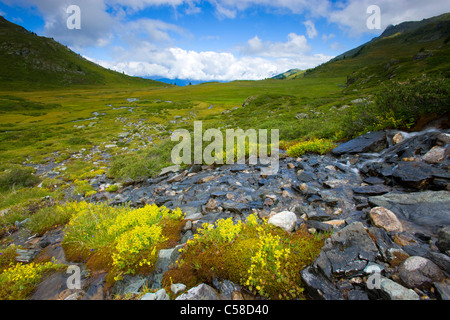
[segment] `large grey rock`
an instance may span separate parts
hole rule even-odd
[[[413,233],[418,232],[430,235],[436,235],[442,226],[450,225],[450,195],[450,191],[426,191],[403,194],[393,193],[380,196],[369,197],[369,203],[374,206],[381,206],[390,210],[396,214],[397,218],[401,220],[405,229]]]
[[[196,287],[192,288],[185,293],[177,297],[176,300],[220,300],[218,293],[210,286],[206,284],[202,283]]]
[[[434,167],[424,162],[417,162],[415,161],[411,162],[400,162],[397,167],[393,169],[392,175],[396,183],[403,184],[403,185],[417,189],[425,189],[432,181],[433,177],[440,178],[449,178],[448,174],[444,171],[440,169]]]
[[[331,237],[327,239],[325,244],[319,256],[314,262],[312,266],[316,273],[320,272],[326,276],[330,281],[343,277],[351,277],[363,274],[363,271],[369,262],[374,262],[376,258],[380,255],[376,245],[370,237],[361,222],[354,222],[337,232],[333,233]]]
[[[365,134],[349,141],[340,145],[331,151],[335,155],[351,154],[370,152],[378,152],[382,150],[387,146],[386,135],[384,131],[378,131]]]
[[[418,256],[415,256],[407,258],[399,268],[399,276],[404,284],[409,288],[413,288],[426,289],[430,288],[433,282],[439,282],[444,279],[444,275],[438,266],[428,259]]]

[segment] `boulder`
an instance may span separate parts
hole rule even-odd
[[[295,213],[288,211],[284,211],[279,213],[278,213],[269,218],[268,223],[276,226],[279,227],[288,232],[292,232],[294,229],[297,221],[297,217]]]
[[[407,287],[412,289],[416,288],[421,289],[429,289],[433,282],[438,282],[443,281],[445,277],[443,273],[438,266],[428,259],[423,257],[417,256],[412,256],[405,260],[399,268],[399,276],[402,281]]]
[[[387,147],[386,133],[382,131],[376,132],[371,132],[358,137],[340,145],[331,151],[332,153],[337,156],[345,154],[365,153],[368,152],[378,152],[382,150]]]
[[[401,223],[393,212],[383,207],[376,207],[371,209],[369,215],[372,222],[376,227],[382,228],[389,232],[394,231],[402,232],[403,228]]]

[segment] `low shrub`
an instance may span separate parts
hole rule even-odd
[[[289,147],[287,151],[288,156],[293,157],[298,157],[308,153],[326,154],[337,146],[333,141],[326,139],[311,139],[313,140],[299,142]]]
[[[34,168],[15,166],[10,169],[0,174],[0,191],[4,191],[15,188],[17,189],[25,187],[32,187],[36,185],[41,181],[40,178],[34,175]]]

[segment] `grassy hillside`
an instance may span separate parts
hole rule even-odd
[[[39,36],[23,28],[8,21],[0,16],[0,88],[6,90],[26,90],[44,88],[55,88],[74,86],[90,86],[94,85],[117,86],[168,86],[156,81],[127,76],[120,73],[103,68],[89,61],[52,39]]]

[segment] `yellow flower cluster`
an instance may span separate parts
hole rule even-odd
[[[279,282],[283,282],[283,272],[284,262],[288,259],[291,252],[289,248],[287,248],[283,245],[279,236],[266,232],[262,226],[258,226],[257,231],[259,235],[259,240],[256,247],[256,252],[251,259],[251,265],[248,271],[248,277],[245,284],[252,290],[255,289],[259,294],[264,295],[266,294],[265,287],[269,284],[267,279],[270,278]]]
[[[65,244],[79,246],[90,252],[97,250],[107,250],[111,255],[114,269],[121,273],[135,273],[137,266],[151,265],[156,255],[156,246],[168,240],[163,234],[163,221],[167,219],[181,221],[184,215],[179,208],[172,211],[164,207],[159,207],[154,204],[136,209],[130,208],[129,206],[111,207],[106,204],[89,204],[85,202],[69,203],[65,208],[76,212],[66,227]]]
[[[0,275],[0,299],[25,299],[28,294],[34,289],[34,286],[38,284],[45,272],[52,270],[58,270],[62,268],[62,266],[51,262],[45,263],[37,263],[23,264],[19,263],[12,265],[2,273]]]

